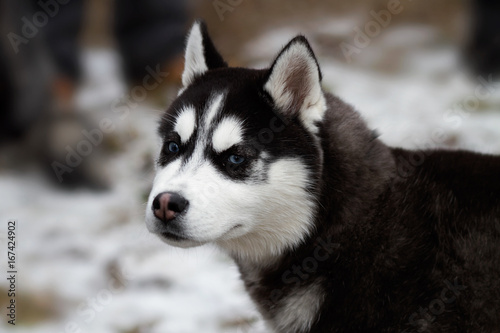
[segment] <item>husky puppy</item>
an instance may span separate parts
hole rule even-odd
[[[353,108],[321,88],[321,71],[311,47],[302,35],[292,39],[279,53],[268,69],[229,68],[215,48],[202,22],[196,22],[188,34],[181,92],[162,118],[159,131],[163,144],[146,214],[147,228],[170,245],[187,248],[212,242],[229,254],[237,263],[247,290],[272,329],[279,333],[334,332],[500,332],[500,158],[463,151],[413,151],[389,147],[380,142]]]

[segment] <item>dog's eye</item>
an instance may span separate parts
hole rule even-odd
[[[230,155],[228,159],[229,162],[236,165],[239,164],[243,163],[245,160],[245,158],[239,155],[233,155],[235,154],[231,155]]]
[[[175,153],[179,152],[180,149],[178,144],[177,143],[172,141],[168,143],[168,150],[173,153]]]

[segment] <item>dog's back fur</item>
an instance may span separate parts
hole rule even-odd
[[[255,70],[228,67],[213,45],[203,24],[195,23],[188,39],[182,90],[162,120],[159,131],[164,143],[158,162],[159,168],[148,204],[147,227],[171,245],[185,247],[214,242],[235,259],[249,293],[272,328],[278,333],[345,332],[500,332],[500,157],[461,151],[413,151],[388,147],[370,130],[357,112],[339,99],[320,90],[321,71],[305,37],[296,37],[283,49],[269,69]],[[215,184],[220,190],[217,195],[200,196],[205,183]],[[272,139],[262,143],[254,139],[267,130]],[[173,196],[183,205],[162,205],[159,199],[168,202]]]

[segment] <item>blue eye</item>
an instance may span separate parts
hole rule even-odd
[[[179,148],[178,144],[172,141],[173,142],[169,142],[168,146],[168,150],[173,153],[175,153],[179,152],[180,148]]]
[[[228,159],[229,162],[233,164],[240,164],[244,162],[245,160],[245,158],[241,156],[237,155],[230,155]]]

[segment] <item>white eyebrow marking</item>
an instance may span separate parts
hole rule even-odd
[[[224,94],[220,94],[213,98],[212,100],[206,115],[204,125],[207,130],[208,130],[213,120],[219,111],[220,111],[223,98],[224,98]]]
[[[183,144],[188,141],[192,135],[196,126],[195,111],[193,107],[187,107],[182,110],[177,118],[174,129],[179,135]]]
[[[236,144],[242,141],[242,122],[234,117],[229,117],[224,119],[220,122],[213,135],[212,140],[213,149],[218,153],[222,152]]]

